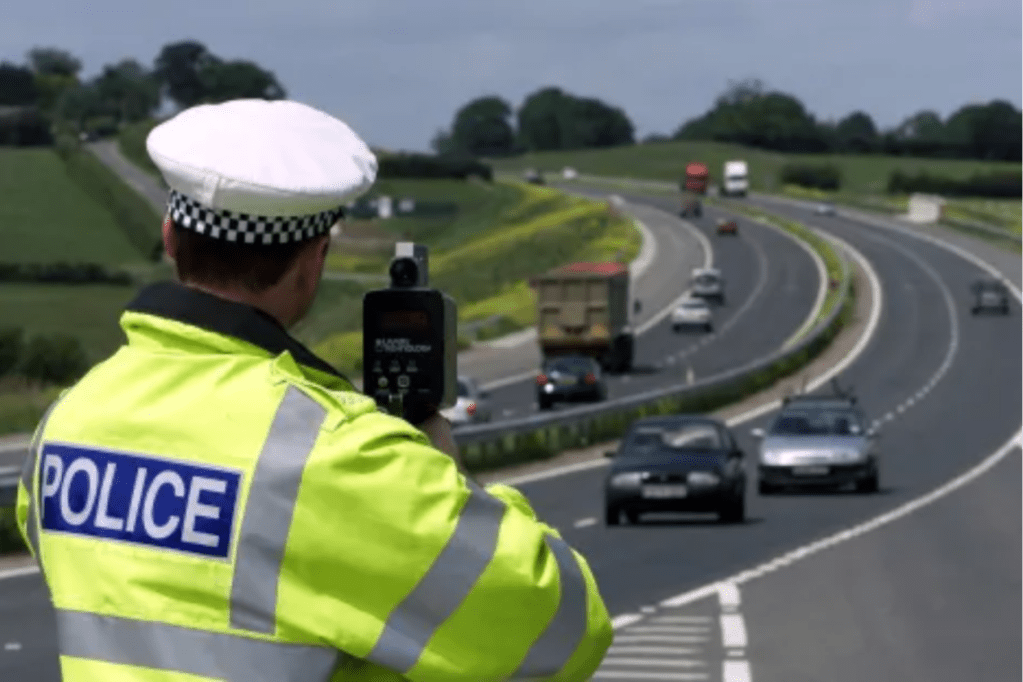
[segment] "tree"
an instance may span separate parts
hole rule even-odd
[[[105,114],[104,104],[96,87],[91,84],[77,84],[61,92],[60,96],[54,107],[54,116],[63,121],[76,122],[78,130],[84,128],[86,119]]]
[[[1018,161],[1021,157],[1021,126],[1023,122],[1020,111],[1011,104],[1002,100],[994,100],[985,105],[973,104],[964,106],[951,115],[946,126],[948,142],[957,155],[973,159]]]
[[[151,73],[134,59],[125,59],[114,65],[107,65],[92,84],[105,113],[122,122],[134,122],[148,118],[159,107],[159,85]]]
[[[447,130],[439,129],[435,134],[430,144],[431,149],[438,155],[442,155],[451,154],[455,149],[451,134]]]
[[[77,80],[78,73],[81,71],[82,65],[80,61],[68,52],[57,48],[45,48],[37,47],[29,51],[28,55],[29,65],[33,72],[38,75],[48,75],[68,77]]]
[[[241,60],[223,62],[215,58],[202,65],[198,73],[202,93],[201,102],[214,103],[243,98],[248,98],[272,100],[283,99],[286,95],[285,91],[272,73],[261,68],[253,62]]]
[[[938,113],[931,110],[921,110],[906,119],[892,130],[885,133],[882,138],[884,152],[890,154],[906,154],[916,156],[947,156],[951,154],[948,143],[945,125]]]
[[[28,106],[36,103],[37,93],[34,75],[31,69],[6,62],[0,62],[0,105],[7,106]]]
[[[834,127],[835,142],[839,151],[857,153],[869,153],[875,151],[879,145],[878,132],[872,118],[863,111],[855,111],[844,118]]]
[[[154,74],[163,92],[182,109],[190,107],[201,102],[206,94],[200,73],[211,64],[220,60],[207,50],[203,44],[193,40],[188,40],[164,45],[154,62]]]
[[[531,151],[555,150],[562,148],[562,122],[558,119],[563,118],[568,96],[560,89],[555,87],[547,87],[534,92],[526,98],[517,113],[518,133],[520,141],[525,148]]]
[[[718,97],[714,107],[703,115],[685,122],[675,133],[674,138],[732,142],[788,152],[818,152],[827,150],[829,132],[826,127],[820,126],[795,96],[775,91],[767,91],[762,82],[756,79],[748,79],[737,83],[730,83],[725,93]]]
[[[512,108],[506,101],[496,96],[486,96],[473,100],[458,110],[455,116],[450,137],[450,151],[458,151],[477,156],[499,156],[508,154],[513,151],[515,140],[515,133],[511,124]]]
[[[542,150],[592,148],[634,143],[634,127],[624,111],[594,98],[578,98],[554,87],[546,87],[533,93],[526,98],[518,113],[519,140],[524,148],[535,151]]]

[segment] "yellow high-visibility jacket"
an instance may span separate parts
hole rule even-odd
[[[144,289],[121,317],[128,342],[59,398],[38,427],[18,493],[17,514],[22,533],[39,562],[56,610],[63,679],[106,682],[186,680],[273,681],[411,680],[415,681],[588,680],[614,637],[609,617],[587,562],[536,516],[523,496],[509,486],[478,487],[411,425],[387,414],[261,312],[177,284],[163,283]]]

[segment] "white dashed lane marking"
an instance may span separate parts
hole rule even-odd
[[[592,517],[583,519],[577,521],[573,524],[575,528],[583,528],[589,526],[595,525],[597,523],[597,519]]]
[[[4,651],[20,651],[22,647],[21,642],[7,642],[4,646]]]

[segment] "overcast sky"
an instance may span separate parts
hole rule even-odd
[[[624,109],[642,135],[673,132],[680,123],[707,110],[731,80],[759,76],[768,86],[798,96],[818,118],[837,118],[861,108],[885,128],[926,107],[946,116],[964,103],[1005,99],[1020,107],[1023,84],[1023,19],[1020,0],[528,0],[288,0],[176,0],[172,2],[33,0],[7,3],[0,26],[0,60],[22,63],[33,46],[66,48],[84,62],[83,76],[95,76],[103,65],[131,56],[149,67],[163,44],[195,38],[222,59],[251,59],[275,74],[292,98],[323,109],[347,121],[372,144],[395,149],[425,150],[437,129],[449,126],[456,109],[476,96],[497,94],[517,108],[528,93],[552,84],[577,95],[597,97]]]

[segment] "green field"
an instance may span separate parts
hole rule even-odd
[[[859,194],[877,194],[885,192],[890,174],[897,169],[910,174],[922,172],[954,178],[966,178],[976,173],[985,173],[1000,170],[1020,171],[1020,163],[946,160],[871,155],[783,154],[731,144],[708,142],[665,142],[618,147],[606,149],[533,153],[507,159],[488,160],[496,170],[521,172],[527,168],[535,168],[543,172],[559,172],[566,166],[586,174],[677,182],[682,177],[685,164],[691,161],[702,161],[709,165],[713,180],[719,182],[724,162],[731,159],[744,159],[749,163],[751,186],[755,191],[780,192],[780,171],[786,163],[833,164],[841,169],[843,191]]]
[[[141,262],[139,254],[105,209],[93,200],[68,178],[60,158],[51,150],[0,148],[0,226],[1,262],[91,262],[115,265]]]

